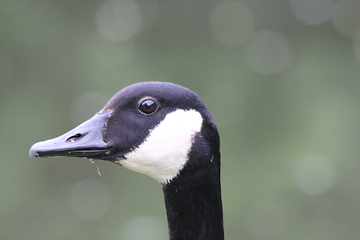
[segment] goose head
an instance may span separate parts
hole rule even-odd
[[[113,96],[104,107],[90,119],[72,130],[56,138],[36,143],[31,148],[29,153],[31,157],[66,156],[105,160],[110,161],[134,171],[148,175],[164,185],[178,175],[190,159],[191,149],[202,144],[201,148],[197,149],[197,154],[205,154],[209,158],[202,163],[200,158],[194,159],[193,165],[208,165],[209,161],[214,161],[219,152],[219,139],[215,124],[211,115],[203,102],[195,93],[184,87],[172,83],[156,82],[145,82],[132,85],[123,89]]]

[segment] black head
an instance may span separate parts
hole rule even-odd
[[[172,83],[156,82],[144,82],[132,85],[123,89],[113,96],[101,111],[92,118],[62,136],[34,144],[30,150],[30,157],[65,156],[81,157],[113,161],[130,169],[144,173],[153,177],[161,182],[168,180],[179,172],[187,161],[192,146],[198,145],[193,143],[200,134],[203,142],[211,144],[211,149],[215,154],[219,152],[219,138],[213,119],[202,100],[194,93],[188,89]],[[155,168],[159,168],[161,177],[156,177],[159,173]]]

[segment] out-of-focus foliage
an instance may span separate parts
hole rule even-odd
[[[226,239],[358,239],[360,235],[360,166],[359,162],[360,76],[359,66],[360,48],[360,1],[356,0],[259,0],[229,1],[190,0],[184,1],[146,0],[0,0],[0,162],[0,239],[167,239],[166,218],[161,188],[154,180],[107,162],[98,162],[102,176],[98,176],[95,165],[86,160],[62,158],[32,159],[28,158],[28,150],[33,143],[60,135],[95,114],[114,93],[128,85],[141,81],[169,81],[191,88],[206,102],[216,121],[221,135],[222,159],[222,185]]]

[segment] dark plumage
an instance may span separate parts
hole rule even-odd
[[[220,184],[220,163],[219,136],[214,120],[203,102],[195,93],[181,86],[169,83],[155,82],[145,82],[132,85],[122,90],[112,97],[102,110],[92,118],[73,130],[57,138],[34,144],[30,150],[30,157],[65,156],[83,157],[111,161],[135,171],[141,172],[150,176],[160,182],[163,189],[168,221],[170,239],[224,239],[223,219]]]

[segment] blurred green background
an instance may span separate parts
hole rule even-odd
[[[61,135],[98,112],[111,96],[124,87],[140,81],[168,81],[182,85],[196,92],[207,104],[217,123],[221,137],[222,159],[222,185],[226,239],[360,239],[360,167],[359,163],[360,71],[360,0],[250,0],[236,1],[196,0],[176,1],[154,0],[0,0],[0,148],[1,156],[0,181],[0,239],[167,239],[166,217],[161,188],[155,180],[108,162],[98,162],[102,177],[97,174],[96,165],[87,160],[64,158],[30,159],[27,152],[33,143]]]

